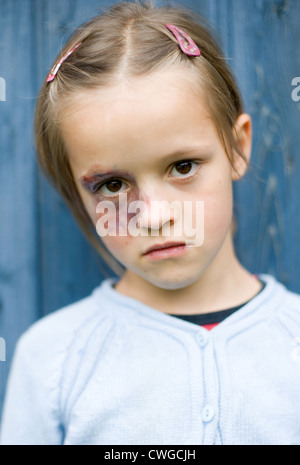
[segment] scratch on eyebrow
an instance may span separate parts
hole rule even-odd
[[[96,172],[89,174],[84,175],[78,179],[80,180],[79,181],[83,187],[87,189],[88,191],[92,192],[94,191],[96,186],[98,186],[100,182],[104,180],[108,180],[114,177],[115,178],[120,178],[124,177],[128,178],[128,177],[132,178],[132,176],[129,172],[125,171],[116,170],[112,170],[110,171],[100,172]],[[90,172],[92,171],[91,169]]]

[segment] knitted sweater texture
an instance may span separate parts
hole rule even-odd
[[[33,325],[18,342],[9,379],[1,427],[1,444],[66,445],[197,445],[206,444],[257,445],[300,444],[300,296],[290,292],[268,274],[258,277],[267,284],[264,290],[248,303],[210,331],[197,325],[166,314],[119,293],[113,287],[114,279],[104,280],[90,296],[43,318]]]

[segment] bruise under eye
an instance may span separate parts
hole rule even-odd
[[[89,192],[92,194],[96,194],[101,190],[102,194],[105,189],[108,195],[111,193],[112,195],[122,191],[122,185],[127,184],[120,178],[125,176],[127,180],[131,182],[133,181],[131,176],[126,173],[114,172],[106,173],[97,173],[96,174],[83,176],[80,180],[81,185]]]
[[[104,182],[103,184],[101,184],[97,190],[98,191],[105,194],[105,190],[109,192],[108,193],[114,194],[120,192],[121,192],[124,182],[118,179],[115,179]]]

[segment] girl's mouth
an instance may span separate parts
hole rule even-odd
[[[157,260],[167,258],[171,258],[183,255],[187,251],[187,247],[185,243],[181,242],[168,242],[163,244],[157,244],[147,249],[143,255],[152,260]]]

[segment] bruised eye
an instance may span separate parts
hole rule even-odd
[[[126,184],[121,180],[117,179],[112,179],[108,181],[107,181],[100,186],[97,190],[99,192],[103,194],[104,195],[112,195],[117,194],[126,188]]]
[[[192,176],[196,172],[198,164],[196,162],[187,160],[186,161],[182,161],[175,163],[171,171],[171,176],[174,177],[178,177],[182,178]]]

